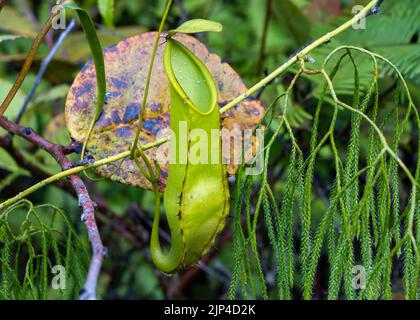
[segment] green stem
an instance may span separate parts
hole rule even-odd
[[[161,21],[157,35],[155,41],[151,57],[150,62],[146,84],[141,107],[141,110],[138,121],[136,133],[131,147],[130,158],[134,159],[137,148],[137,142],[139,138],[141,130],[145,112],[147,101],[148,94],[151,80],[151,77],[157,49],[159,41],[165,22],[172,4],[172,0],[168,0],[167,3],[164,14]]]
[[[328,75],[325,70],[321,70],[321,72],[324,76],[328,84],[330,91],[335,102],[339,105],[353,112],[358,114],[364,118],[374,129],[377,133],[382,144],[389,155],[398,163],[409,179],[413,186],[419,187],[417,182],[409,170],[400,158],[396,154],[391,148],[387,142],[385,137],[381,131],[373,121],[365,114],[361,111],[350,106],[343,102],[339,100],[336,94],[332,83]]]
[[[225,112],[229,110],[256,92],[260,89],[265,86],[291,66],[298,61],[304,56],[314,49],[325,43],[329,42],[331,39],[349,28],[356,22],[367,15],[373,7],[377,4],[378,0],[373,0],[367,4],[363,10],[362,10],[350,20],[334,30],[326,34],[320,38],[310,44],[303,49],[296,55],[294,56],[285,63],[278,68],[265,78],[256,84],[243,94],[238,97],[220,109],[221,113]]]
[[[52,26],[53,19],[57,16],[59,12],[51,13],[47,21],[35,39],[33,44],[30,50],[19,74],[17,79],[12,87],[9,91],[5,99],[0,107],[0,116],[3,115],[19,90],[29,71],[31,67],[32,63],[39,48]],[[64,1],[62,0],[60,4]]]
[[[130,156],[130,150],[116,155],[97,161],[90,165],[79,166],[63,171],[43,180],[29,188],[23,191],[14,197],[9,199],[4,202],[0,204],[0,210],[1,210],[25,198],[32,193],[56,181],[69,176],[91,168],[95,168],[104,165],[126,158]],[[168,141],[168,137],[155,142],[144,145],[142,148],[143,151],[156,147]]]
[[[223,113],[229,110],[269,83],[297,61],[299,61],[301,57],[309,53],[310,51],[327,42],[333,37],[339,34],[352,26],[353,23],[366,16],[367,13],[377,4],[377,0],[373,0],[361,11],[349,21],[315,41],[300,51],[300,53],[289,60],[265,78],[263,79],[243,94],[239,96],[224,107],[220,109],[220,113]],[[90,165],[76,167],[59,173],[42,181],[12,198],[0,204],[0,210],[22,199],[28,195],[51,183],[68,176],[86,170],[86,169],[98,167],[124,158],[132,155],[136,148],[132,148],[130,150],[108,158],[97,161]],[[151,144],[146,145],[142,147],[142,150],[146,150],[162,144],[168,141],[170,137],[166,137],[158,140]],[[141,127],[142,126],[137,127],[138,133]],[[144,104],[142,105],[142,112],[144,108]]]

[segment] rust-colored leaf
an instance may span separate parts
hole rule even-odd
[[[107,84],[107,102],[102,113],[97,122],[88,145],[88,152],[96,159],[102,159],[128,150],[134,137],[138,117],[145,86],[150,58],[156,33],[150,32],[141,35],[129,38],[112,47],[105,49],[105,57]],[[155,60],[142,130],[139,140],[139,144],[145,144],[167,135],[169,131],[169,86],[163,67],[164,38],[162,38]],[[74,139],[80,141],[84,138],[95,111],[96,93],[96,83],[95,72],[92,62],[88,62],[77,76],[69,92],[66,104],[65,116],[67,128]],[[180,34],[174,37],[195,53],[207,66],[215,79],[219,92],[219,107],[223,106],[247,90],[238,74],[227,64],[222,62],[218,56],[210,53],[204,45],[192,36]],[[247,100],[224,114],[222,126],[229,130],[236,128],[240,130],[253,129],[263,115],[264,109],[258,100]],[[127,157],[115,173],[119,163],[112,164],[97,168],[98,174],[119,182],[144,188],[150,189],[150,183],[142,176],[135,163]],[[159,183],[160,189],[164,191],[167,175],[167,164],[163,164],[161,178]],[[156,149],[146,151],[146,155],[151,159],[156,159]],[[169,144],[167,143],[160,147],[160,154],[167,155]],[[235,173],[237,166],[230,162],[228,170],[230,174]],[[223,143],[228,143],[230,139],[225,138]]]

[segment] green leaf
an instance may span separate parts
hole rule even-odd
[[[98,0],[98,5],[99,11],[107,27],[113,28],[114,26],[113,20],[114,18],[114,11],[115,5],[114,0]]]
[[[195,33],[206,32],[220,32],[223,30],[223,26],[220,23],[208,20],[202,19],[193,19],[188,21],[187,21],[182,24],[177,28],[169,31],[167,36],[171,37],[177,33],[191,34]]]
[[[84,145],[82,153],[82,157],[83,157],[86,145],[93,130],[94,125],[98,118],[104,106],[105,101],[106,87],[105,67],[102,47],[95,29],[94,23],[86,11],[82,9],[75,4],[70,2],[65,4],[64,7],[67,9],[75,10],[78,15],[79,19],[84,31],[90,47],[92,54],[95,67],[97,84],[97,95],[95,115],[93,120],[90,126]]]
[[[105,99],[106,90],[105,67],[103,55],[103,50],[95,29],[94,23],[86,11],[77,6],[75,3],[67,3],[63,6],[68,9],[75,10],[78,15],[79,19],[84,31],[90,47],[95,67],[97,83],[97,96],[98,94],[97,100],[95,116],[95,121],[96,121],[104,105]]]

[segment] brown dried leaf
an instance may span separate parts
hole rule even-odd
[[[129,150],[135,131],[146,81],[150,58],[156,33],[150,32],[141,35],[129,38],[112,47],[105,49],[105,57],[108,101],[101,116],[99,117],[88,145],[88,151],[96,159],[102,159]],[[163,66],[164,37],[158,48],[153,71],[142,130],[139,140],[140,145],[152,142],[158,138],[168,135],[170,102],[169,95],[169,86]],[[96,96],[96,83],[95,72],[92,62],[88,62],[77,76],[68,94],[65,111],[66,125],[73,138],[79,141],[84,141],[89,125],[94,115]],[[195,38],[187,35],[179,34],[174,37],[185,45],[206,64],[216,81],[219,91],[219,106],[223,106],[247,90],[238,74],[227,64],[222,62],[217,55],[209,53],[206,47]],[[230,130],[236,128],[240,130],[253,129],[263,115],[264,109],[258,100],[247,100],[224,114],[222,124],[223,128]],[[144,188],[150,189],[150,183],[143,177],[133,161],[126,158],[115,174],[118,163],[103,166],[97,169],[98,174],[119,182]],[[162,164],[161,169],[160,189],[164,191],[167,175],[167,164]],[[149,159],[156,159],[156,148],[145,152]],[[159,154],[168,154],[168,143],[159,147]],[[235,173],[237,166],[229,163],[228,170],[231,175]],[[225,138],[224,143],[230,140]]]

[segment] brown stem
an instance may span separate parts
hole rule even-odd
[[[261,75],[262,70],[266,53],[265,51],[266,49],[267,36],[268,32],[270,17],[271,14],[272,0],[266,0],[266,9],[264,21],[262,37],[261,39],[260,52],[256,70],[256,74],[257,76]]]
[[[68,177],[79,201],[79,205],[82,209],[82,219],[87,229],[92,248],[92,258],[89,269],[83,292],[80,297],[82,299],[96,299],[96,286],[104,257],[106,252],[101,239],[95,218],[95,208],[96,204],[91,200],[86,187],[84,183],[80,177],[76,175],[72,175]],[[53,143],[41,137],[30,128],[26,128],[8,120],[4,117],[0,115],[0,125],[10,133],[17,135],[34,144],[47,152],[59,163],[63,170],[71,168],[73,164],[66,156],[63,151],[63,147]]]
[[[54,13],[51,13],[47,21],[35,39],[33,44],[30,50],[19,74],[17,79],[12,87],[9,91],[5,99],[0,107],[0,116],[3,115],[20,88],[29,71],[36,54],[45,37],[51,28],[54,17],[58,15],[58,12]],[[58,3],[61,4],[66,0],[62,0]]]
[[[100,194],[93,192],[98,211],[103,214],[98,215],[98,221],[101,224],[114,230],[118,233],[125,239],[132,243],[136,248],[144,248],[146,243],[146,236],[142,237],[138,234],[138,230],[133,230],[131,221],[126,221],[110,209],[105,200]],[[49,174],[26,159],[24,154],[13,146],[10,136],[0,137],[0,145],[14,160],[19,166],[29,171],[36,179],[45,179],[50,176]],[[62,190],[77,198],[75,190],[69,181],[65,180],[57,180],[54,184]],[[63,151],[66,155],[66,149],[73,144],[63,148]]]

